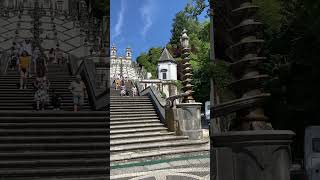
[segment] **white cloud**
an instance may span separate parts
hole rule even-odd
[[[124,2],[126,0],[121,0],[121,6],[118,16],[118,20],[115,26],[115,29],[114,38],[120,35],[121,35],[122,31],[122,28],[124,20],[124,16],[126,8],[125,6],[126,6]]]
[[[141,34],[143,37],[144,38],[151,27],[153,23],[152,21],[152,17],[153,7],[152,0],[146,0],[146,4],[145,2],[144,5],[140,10],[141,17],[144,23],[143,28],[141,32]]]

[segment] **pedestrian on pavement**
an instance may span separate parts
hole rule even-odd
[[[81,79],[81,76],[77,75],[76,78],[76,80],[71,82],[70,87],[69,85],[69,90],[72,92],[73,96],[74,112],[76,112],[78,111],[78,107],[80,108],[84,101],[84,97],[86,93],[86,88],[84,83]]]
[[[42,76],[44,77],[36,77],[36,79],[34,83],[34,88],[35,86],[36,90],[34,97],[36,104],[36,110],[39,111],[40,109],[40,104],[42,110],[45,110],[45,106],[48,104],[49,100],[49,90],[50,84],[49,80],[47,80],[46,76]]]
[[[20,57],[19,62],[20,81],[20,89],[27,89],[27,82],[28,72],[30,64],[30,57],[26,51],[23,51]]]

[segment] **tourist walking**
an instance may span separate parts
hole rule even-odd
[[[36,77],[36,79],[34,83],[34,88],[35,86],[36,90],[34,97],[36,104],[36,109],[37,111],[40,110],[40,104],[42,110],[45,110],[45,106],[49,103],[49,93],[48,95],[50,84],[49,80],[47,80],[46,76],[42,76],[44,77]]]
[[[28,72],[30,64],[30,57],[26,51],[23,51],[20,57],[19,62],[20,81],[20,89],[27,89],[27,80]]]
[[[62,104],[61,101],[62,103],[62,98],[58,93],[57,94],[53,88],[52,93],[52,98],[51,102],[53,107],[53,110],[60,110],[60,108]]]
[[[70,87],[69,85],[69,90],[72,92],[73,96],[74,112],[77,112],[78,110],[79,107],[79,110],[84,101],[84,97],[86,92],[86,88],[84,83],[81,79],[81,76],[77,75],[76,78],[76,80],[71,82]]]
[[[17,57],[19,57],[20,56],[22,52],[21,49],[21,45],[19,43],[13,42],[12,46],[13,46],[16,51]]]
[[[58,64],[63,64],[63,51],[57,47],[55,51],[55,53],[56,57],[55,57],[57,65]]]
[[[38,59],[41,55],[41,53],[38,47],[35,47],[35,48],[32,54],[32,67],[33,69],[32,74],[33,72],[36,76],[37,74],[37,61]]]
[[[126,86],[123,84],[122,83],[120,94],[120,96],[126,96]]]
[[[26,39],[26,40],[22,42],[21,47],[21,52],[26,51],[28,54],[28,56],[32,56],[32,44],[30,40],[28,39]]]
[[[115,81],[115,90],[118,90],[120,88],[120,84],[121,82],[119,78],[118,77]]]
[[[55,50],[52,48],[51,48],[48,53],[49,64],[50,63],[51,64],[55,62]]]
[[[15,70],[17,67],[18,58],[18,56],[19,58],[18,53],[14,46],[12,46],[10,50],[10,65],[9,67],[11,70]]]
[[[42,77],[46,75],[48,71],[47,64],[44,56],[42,55],[40,55],[36,60],[36,73],[38,77]]]
[[[132,95],[133,97],[137,96],[137,90],[136,86],[133,85],[132,90]]]

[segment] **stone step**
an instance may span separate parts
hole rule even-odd
[[[17,151],[22,151],[41,150],[98,150],[98,149],[102,150],[106,150],[109,145],[109,143],[105,142],[93,142],[87,143],[89,142],[73,143],[69,143],[71,142],[67,143],[23,143],[15,144],[11,143],[5,144],[0,144],[0,152]]]
[[[66,74],[62,75],[50,75],[48,74],[47,76],[48,80],[72,80],[76,78],[74,76],[70,76]],[[15,75],[10,75],[0,76],[0,80],[6,79],[7,80],[19,80],[20,78],[20,74],[13,74]],[[29,79],[31,80],[35,79],[35,76],[31,76],[33,77],[28,77],[28,81]]]
[[[156,110],[154,109],[136,110],[119,109],[118,109],[112,109],[111,108],[110,113],[111,116],[116,115],[121,115],[132,114],[130,115],[136,114],[138,116],[140,114],[151,113],[149,114],[153,113],[156,114]]]
[[[91,175],[100,176],[107,178],[109,177],[108,173],[109,169],[105,165],[101,166],[93,167],[86,167],[85,164],[81,167],[64,167],[50,168],[46,167],[42,168],[36,168],[36,169],[32,167],[20,169],[14,169],[6,168],[0,169],[1,178],[2,177],[6,179],[19,178],[20,178],[27,179],[25,178],[32,179],[49,179],[62,177],[64,178],[78,176],[87,176]]]
[[[35,92],[17,92],[8,94],[10,93],[8,92],[1,92],[1,89],[0,92],[0,98],[11,98],[16,99],[14,98],[20,99],[25,97],[28,98],[34,98],[34,96]],[[64,98],[70,98],[72,99],[73,97],[71,93],[66,91],[61,91],[57,90],[56,93],[57,93]],[[52,95],[52,94],[50,91],[49,94],[50,98]],[[88,98],[85,98],[85,100],[88,100]]]
[[[66,81],[56,81],[54,82],[50,82],[50,87],[65,87],[67,90],[68,88],[71,83],[72,82]],[[20,81],[18,80],[19,81],[11,82],[13,81],[7,82],[0,82],[0,87],[4,88],[8,88],[17,87],[19,85]],[[27,87],[35,87],[33,86],[34,82],[32,81],[27,81]]]
[[[158,131],[154,132],[145,132],[126,134],[118,134],[110,135],[110,139],[112,140],[123,139],[132,139],[148,137],[154,137],[170,135],[174,135],[174,133],[172,132],[161,131]]]
[[[0,153],[0,159],[3,160],[10,160],[39,159],[63,159],[68,156],[69,159],[86,158],[97,158],[97,157],[109,159],[108,151],[106,150],[98,150],[86,151],[80,150],[60,151],[47,151],[40,150],[42,151],[35,151],[15,152],[16,151]]]
[[[135,120],[147,120],[154,119],[158,119],[158,116],[156,115],[152,115],[154,116],[143,116],[145,117],[141,116],[137,117],[136,116],[130,117],[124,117],[118,116],[120,117],[114,117],[110,119],[111,123],[113,121],[123,121],[132,120],[130,121]]]
[[[17,104],[24,103],[34,103],[34,98],[31,96],[25,98],[29,98],[27,99],[11,99],[3,97],[0,96],[0,99],[1,103],[6,103],[10,104],[17,103]],[[63,98],[61,102],[62,103],[66,105],[73,104],[73,99],[70,98],[66,99]],[[87,103],[84,103],[84,105],[89,105],[88,101]],[[50,100],[51,102],[51,99]]]
[[[55,135],[53,136],[62,135],[104,135],[108,133],[108,129],[106,128],[82,128],[77,128],[59,129],[61,128],[56,129],[52,128],[53,129],[17,129],[11,130],[5,129],[1,129],[0,134],[2,136],[50,136]],[[1,144],[0,146],[0,152],[1,150]]]
[[[21,77],[19,77],[15,79],[7,78],[9,79],[1,78],[0,77],[0,81],[1,85],[3,83],[9,83],[9,84],[11,83],[12,84],[16,82],[19,82],[20,78]],[[74,80],[70,78],[65,78],[67,79],[56,79],[58,80],[47,79],[52,83],[64,83],[71,82]],[[31,77],[33,78],[29,78],[27,79],[28,81],[26,82],[30,83],[33,83],[35,80],[35,78]]]
[[[118,106],[110,104],[110,110],[115,109],[121,109],[119,108],[124,109],[128,109],[126,110],[135,109],[154,109],[154,106],[153,105],[145,106],[127,106],[129,107]]]
[[[110,149],[111,152],[130,151],[143,149],[147,149],[164,148],[172,147],[187,146],[197,146],[202,145],[206,143],[207,142],[198,140],[200,141],[183,140],[179,140],[179,141],[158,142],[152,142],[145,144],[131,144],[127,145],[111,146]]]
[[[185,136],[173,136],[168,135],[168,136],[149,137],[143,137],[135,139],[129,139],[111,140],[110,143],[111,147],[114,147],[120,145],[138,144],[143,144],[156,142],[171,141],[186,140],[189,138]]]
[[[149,99],[111,99],[112,102],[153,102]]]
[[[22,106],[33,105],[34,103],[34,101],[30,101],[28,100],[26,101],[21,101],[17,102],[7,101],[8,102],[4,101],[1,101],[0,104],[0,109],[3,106]],[[69,102],[71,101],[67,102],[64,102],[62,106],[62,107],[67,106],[72,106],[73,108],[73,102]],[[88,103],[84,103],[82,107],[90,106],[89,105]]]
[[[4,107],[0,107],[0,111],[4,111],[5,110],[10,111],[23,110],[36,111],[34,107],[31,105],[27,105],[29,106],[16,106]],[[66,111],[73,111],[73,107],[71,106],[62,106],[60,109],[60,110],[65,112]],[[83,106],[82,111],[90,111],[91,109],[91,107],[87,106],[88,107],[84,107]],[[52,110],[53,112],[53,108],[54,107],[50,106],[45,109],[46,111],[48,110]]]
[[[110,113],[110,116],[112,119],[117,118],[126,118],[133,117],[137,117],[137,115],[138,114],[121,114],[111,115]],[[140,117],[153,117],[157,114],[153,113],[148,113],[142,114],[142,113],[138,115]]]
[[[43,123],[39,122],[23,123],[6,123],[0,122],[0,129],[33,129],[37,128],[46,129],[52,129],[59,128],[63,129],[68,128],[96,128],[103,127],[103,126],[107,127],[108,123],[107,121],[105,122],[53,122],[47,123],[49,122]]]
[[[4,102],[9,100],[12,101],[21,101],[19,102],[24,101],[34,101],[34,95],[28,94],[28,96],[13,96],[15,95],[9,96],[0,96],[0,101],[4,101]],[[62,99],[62,102],[67,101],[73,101],[73,97],[71,95],[67,95],[61,94],[63,95],[60,95]],[[84,101],[88,101],[88,98],[84,98]],[[51,93],[48,94],[51,95]]]
[[[36,91],[33,88],[23,89],[22,90],[17,88],[11,88],[9,89],[0,89],[0,94],[8,94],[6,95],[14,94],[27,93],[25,94],[29,93],[33,93]],[[64,92],[62,93],[67,93],[71,95],[72,95],[70,91],[68,89],[64,88],[65,89],[60,89],[56,91],[57,93]]]
[[[51,159],[44,159],[24,160],[14,160],[0,161],[0,169],[3,168],[12,168],[16,169],[21,168],[26,168],[31,167],[31,166],[35,168],[40,167],[63,167],[61,166],[76,167],[83,166],[85,163],[86,167],[98,166],[102,166],[106,164],[109,160],[106,158],[81,158],[77,159],[56,159],[58,160]]]
[[[120,96],[110,96],[110,100],[113,101],[136,101],[145,100],[149,100],[150,102],[150,98],[147,96],[134,96],[136,97],[128,96],[122,96],[124,97]]]
[[[141,96],[129,97],[131,96],[127,97],[115,96],[110,96],[110,99],[115,100],[125,100],[129,99],[129,100],[144,99],[150,99],[150,97],[148,96]]]
[[[122,100],[124,101],[118,101],[110,100],[111,104],[117,105],[128,104],[140,104],[153,105],[153,102],[149,100],[144,100],[140,101],[140,100],[133,101],[127,100],[129,101]]]
[[[22,118],[32,117],[73,117],[71,118],[77,117],[81,117],[85,118],[90,117],[94,118],[97,117],[109,118],[109,112],[107,111],[82,111],[78,112],[62,111],[33,111],[35,112],[29,111],[0,111],[0,117],[24,117]]]
[[[112,121],[111,120],[110,125],[118,125],[129,124],[127,125],[131,124],[129,125],[134,124],[138,124],[153,123],[160,122],[160,120],[158,119],[153,119],[149,120],[143,120],[127,121],[123,120],[125,121]],[[1,122],[1,118],[0,120]]]
[[[143,150],[129,153],[125,152],[113,153],[112,154],[110,158],[111,162],[115,162],[116,163],[124,161],[133,161],[139,159],[144,159],[148,158],[157,159],[161,159],[162,156],[173,155],[189,154],[201,152],[205,153],[209,151],[209,148],[205,146],[200,145],[199,147],[199,145],[195,147],[191,146],[185,147],[186,146],[178,147],[163,148],[151,150]]]
[[[116,129],[118,130],[111,129],[110,132],[111,135],[118,134],[130,134],[132,135],[134,133],[151,132],[155,132],[164,131],[168,129],[165,127],[144,127],[146,128],[142,128],[128,129]]]
[[[33,90],[31,91],[35,92],[35,90],[33,86],[31,85],[27,85],[27,89],[19,89],[20,87],[20,85],[11,85],[13,86],[0,85],[1,92],[2,90],[3,92],[7,90],[16,88],[18,90],[22,91],[29,90]],[[69,91],[67,92],[72,93],[68,90],[68,86],[70,85],[52,85],[54,86],[50,86],[50,90],[54,89],[58,91]]]
[[[138,124],[122,125],[110,125],[111,130],[122,129],[132,129],[139,128],[154,127],[163,127],[164,125],[158,122],[156,123],[152,123]]]
[[[67,123],[71,122],[75,122],[80,123],[80,122],[85,123],[105,122],[107,122],[109,121],[107,117],[76,117],[78,116],[70,117],[42,117],[32,116],[20,117],[15,116],[11,117],[0,117],[0,125],[3,123],[43,123],[60,122]]]
[[[0,142],[1,144],[16,143],[16,144],[21,143],[54,143],[73,142],[104,142],[108,140],[109,138],[109,136],[105,135],[98,135],[80,136],[82,135],[75,136],[70,135],[66,136],[19,136],[10,136],[0,137]],[[1,160],[1,156],[0,158]]]

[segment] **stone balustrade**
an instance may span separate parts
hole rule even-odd
[[[140,80],[139,82],[142,86],[143,89],[141,90],[145,89],[150,86],[154,86],[158,91],[163,93],[164,95],[165,93],[165,97],[175,96],[175,95],[179,94],[178,91],[177,87],[174,81],[168,80],[148,79],[150,80]]]

